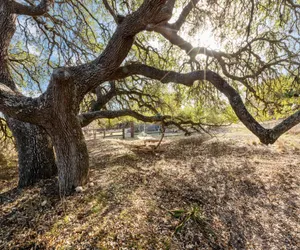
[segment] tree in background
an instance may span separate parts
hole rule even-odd
[[[88,154],[81,128],[92,120],[105,117],[110,118],[129,115],[142,120],[163,122],[167,125],[176,123],[181,126],[186,123],[198,126],[206,122],[220,122],[206,118],[215,112],[226,113],[232,120],[232,109],[240,121],[265,144],[275,143],[278,137],[300,121],[300,112],[289,106],[280,98],[274,98],[273,91],[277,92],[286,88],[277,87],[293,82],[287,87],[297,94],[299,90],[299,4],[294,1],[201,1],[197,0],[183,1],[167,0],[121,1],[100,1],[92,0],[80,1],[26,0],[22,3],[10,0],[5,0],[0,3],[1,16],[0,21],[0,74],[1,78],[0,109],[9,119],[19,119],[21,125],[25,127],[24,121],[35,125],[40,130],[45,130],[50,137],[56,153],[60,190],[61,194],[69,194],[77,187],[86,183],[88,176]],[[290,116],[272,129],[266,129],[257,122],[248,110],[253,111],[255,106],[265,112],[275,109]],[[293,94],[291,101],[300,104],[297,96]],[[48,138],[42,138],[43,145],[50,145]],[[17,140],[20,154],[20,145],[25,139]],[[181,118],[189,112],[188,119]],[[20,135],[30,134],[21,131]],[[276,91],[273,87],[276,80]]]

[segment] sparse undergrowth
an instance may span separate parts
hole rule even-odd
[[[217,138],[193,137],[175,140],[165,140],[157,152],[145,148],[140,141],[102,140],[88,142],[92,166],[89,185],[85,187],[83,192],[61,199],[54,194],[57,188],[55,180],[44,181],[31,188],[20,191],[12,188],[17,184],[17,174],[15,165],[9,167],[11,174],[5,177],[1,171],[0,249],[190,249],[299,249],[300,241],[300,202],[299,198],[300,190],[300,143],[293,133],[287,135],[274,145],[270,146],[261,145],[254,137],[243,130],[234,129],[233,132]]]

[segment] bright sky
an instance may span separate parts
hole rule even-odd
[[[193,36],[186,36],[186,39],[195,47],[205,47],[209,49],[218,50],[222,49],[221,48],[220,44],[218,43],[217,42],[214,38],[212,30],[209,28],[207,28],[207,29],[201,32],[193,34]]]

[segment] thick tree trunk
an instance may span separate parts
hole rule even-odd
[[[79,103],[77,94],[73,84],[73,79],[66,69],[60,68],[53,72],[51,81],[48,90],[51,95],[49,95],[49,106],[51,106],[50,119],[43,124],[47,131],[51,137],[54,147],[56,155],[58,171],[60,195],[62,196],[70,194],[75,191],[76,187],[86,184],[88,178],[89,164],[89,156],[81,126],[78,116]]]
[[[57,170],[55,162],[55,158],[52,145],[51,140],[49,136],[43,128],[27,123],[21,122],[17,120],[10,118],[6,119],[15,139],[18,153],[19,180],[18,185],[21,188],[26,187],[32,185],[42,179],[47,179],[52,177],[57,174]]]
[[[76,187],[86,184],[88,178],[89,164],[89,157],[88,152],[82,131],[80,124],[77,117],[73,116],[72,119],[67,118],[62,122],[56,124],[50,131],[56,155],[57,161],[60,195],[63,196],[68,195],[75,191]],[[65,115],[70,117],[72,115]]]
[[[49,137],[42,128],[10,118],[6,115],[7,122],[15,138],[17,147],[19,162],[19,187],[23,187],[31,185],[41,179],[49,178],[56,174],[57,172],[55,164],[55,159],[52,146]],[[10,41],[15,31],[15,21],[16,17],[9,8],[9,0],[1,0],[0,3],[0,75],[0,81],[17,92],[17,89],[10,74],[8,66],[8,49]]]

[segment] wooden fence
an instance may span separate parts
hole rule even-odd
[[[150,130],[150,131],[144,128],[144,129],[139,128],[137,131],[137,127],[132,124],[131,123],[130,127],[124,127],[121,129],[115,129],[95,128],[84,128],[83,131],[84,135],[88,138],[96,140],[96,139],[105,138],[114,138],[119,139],[134,138],[141,133],[144,132],[153,136],[160,136],[161,134],[160,130]],[[167,130],[165,133],[166,136],[171,136],[182,135],[182,132],[178,132],[174,130]]]

